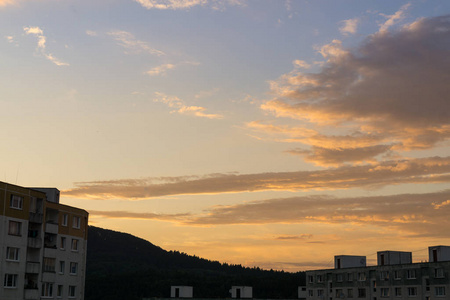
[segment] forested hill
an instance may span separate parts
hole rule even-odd
[[[194,287],[194,298],[229,298],[229,290],[232,285],[242,285],[253,286],[254,298],[268,299],[297,298],[297,286],[305,284],[304,272],[292,273],[262,270],[258,268],[248,268],[237,265],[222,264],[216,261],[211,261],[175,251],[167,251],[147,241],[128,234],[90,226],[88,234],[88,245],[85,300],[121,300],[125,299],[130,300],[154,297],[169,297],[171,285],[186,285]]]

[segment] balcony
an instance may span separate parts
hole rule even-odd
[[[28,237],[28,242],[27,246],[31,248],[41,248],[42,246],[42,239],[38,237]]]
[[[48,233],[54,234],[58,234],[58,224],[54,223],[51,223],[49,222],[45,224],[45,232]]]
[[[57,253],[57,249],[55,248],[49,248],[45,247],[44,250],[44,257],[55,258],[56,258]]]
[[[35,299],[39,299],[40,295],[39,294],[39,290],[37,288],[33,289],[26,287],[25,286],[24,295],[24,299],[29,300]]]
[[[42,223],[43,221],[43,215],[42,213],[38,213],[30,212],[29,215],[29,221],[35,223]]]
[[[28,262],[27,260],[26,265],[26,273],[33,274],[38,274],[39,272],[40,267],[40,263],[38,262]]]

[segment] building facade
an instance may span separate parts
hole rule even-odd
[[[335,299],[376,300],[400,299],[419,300],[450,299],[450,247],[446,246],[429,247],[429,262],[412,263],[412,252],[382,251],[377,253],[377,266],[366,266],[366,258],[362,256],[335,256],[335,269],[307,271],[306,276],[307,300],[331,300]]]
[[[12,300],[25,299],[29,300],[48,299],[60,299],[83,300],[85,275],[88,223],[88,213],[84,210],[59,203],[59,191],[55,188],[27,188],[0,182],[0,277],[3,281],[0,287],[0,300]]]

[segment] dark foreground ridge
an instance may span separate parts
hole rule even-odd
[[[128,234],[90,226],[89,225],[85,299],[90,300],[131,300],[154,297],[170,297],[170,286],[179,285],[194,286],[194,298],[230,298],[229,290],[233,285],[244,286],[253,286],[253,298],[266,299],[297,299],[297,286],[306,284],[304,272],[293,273],[244,267],[237,265],[222,264],[216,261],[211,261],[176,251],[167,251],[147,241]]]

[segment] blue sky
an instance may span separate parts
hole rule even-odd
[[[138,235],[162,247],[226,262],[278,269],[301,270],[326,266],[334,254],[369,254],[381,250],[420,250],[416,259],[426,258],[426,246],[450,243],[450,236],[441,230],[450,199],[448,187],[450,121],[448,96],[450,4],[446,1],[167,0],[57,1],[0,0],[0,122],[2,143],[1,180],[25,186],[53,186],[62,190],[62,202],[89,210],[91,224]],[[364,244],[357,253],[352,248]]]

